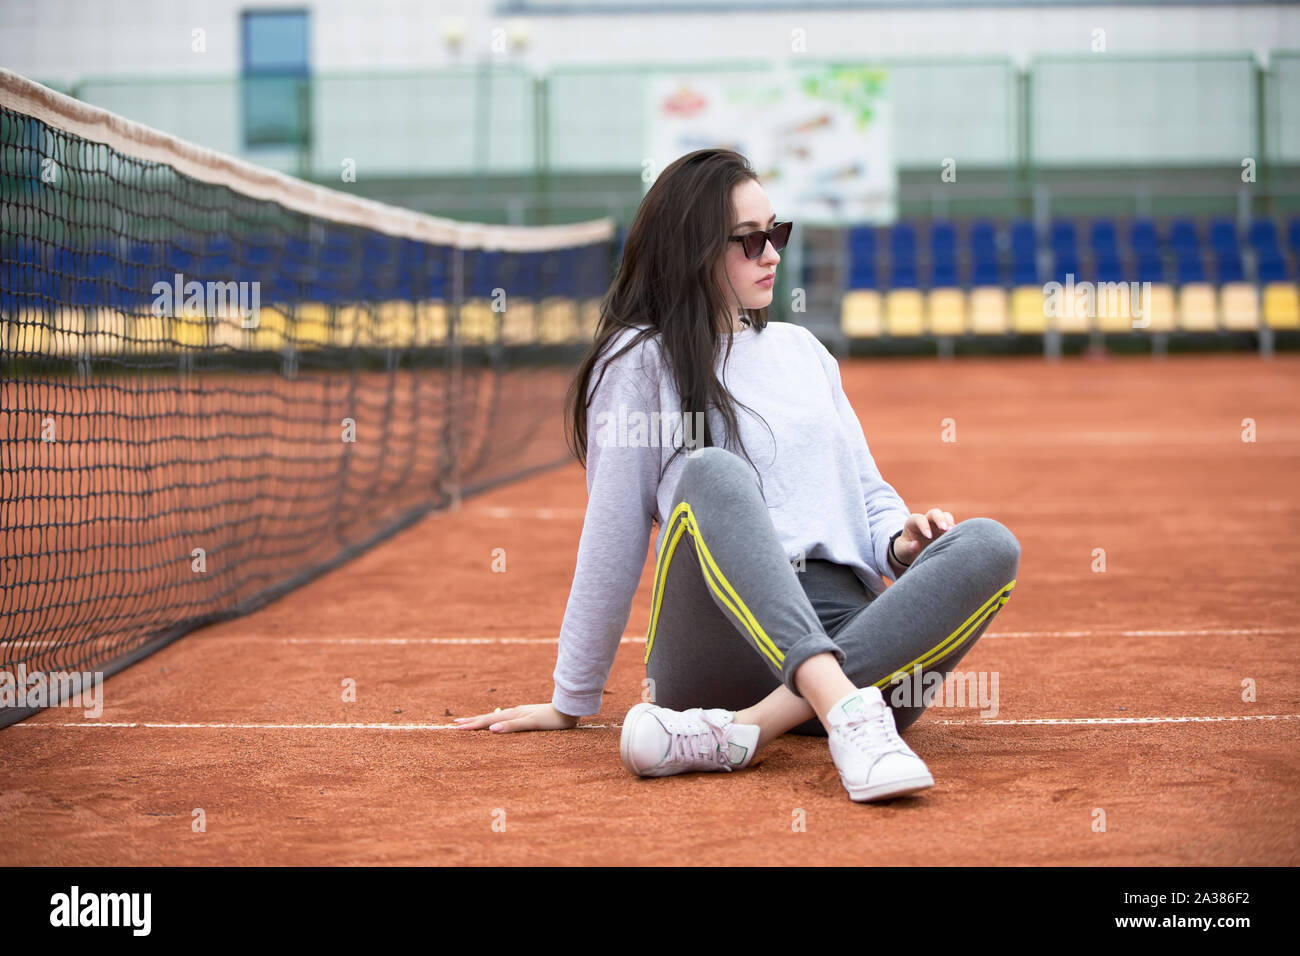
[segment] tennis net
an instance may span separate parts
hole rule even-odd
[[[57,702],[55,674],[111,674],[200,625],[248,613],[459,497],[563,461],[562,399],[575,364],[591,338],[614,252],[610,220],[551,227],[504,227],[442,220],[327,189],[177,140],[0,70],[0,718],[3,727]]]

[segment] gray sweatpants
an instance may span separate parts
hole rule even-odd
[[[925,686],[932,671],[946,676],[974,644],[1012,592],[1019,563],[1020,543],[1004,525],[985,516],[963,519],[924,548],[907,571],[875,598],[849,566],[809,559],[798,572],[780,543],[751,465],[730,451],[710,446],[685,460],[658,555],[647,640],[646,671],[653,702],[676,711],[696,707],[738,710],[753,705],[783,684],[800,697],[793,676],[808,657],[830,651],[856,687],[879,686],[901,731],[919,719],[928,697],[891,695],[892,680],[906,674],[910,685]],[[813,718],[790,731],[795,734],[825,736],[820,720]]]

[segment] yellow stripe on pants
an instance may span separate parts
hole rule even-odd
[[[722,573],[710,553],[688,502],[683,501],[675,509],[669,521],[658,560],[651,620],[647,635],[646,664],[649,660],[662,603],[668,568],[679,540],[684,533],[690,532],[706,583],[719,599],[743,623],[759,650],[781,671],[784,655],[768,636]]]

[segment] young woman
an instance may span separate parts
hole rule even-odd
[[[633,706],[622,724],[621,757],[628,770],[643,776],[741,769],[770,741],[786,732],[825,736],[842,782],[852,800],[889,799],[934,785],[927,767],[898,735],[918,718],[931,698],[912,699],[916,687],[932,687],[960,661],[1011,596],[1021,552],[1013,533],[992,519],[977,517],[958,523],[941,507],[914,514],[877,470],[858,420],[843,391],[837,361],[808,330],[796,324],[766,322],[775,273],[791,224],[777,222],[753,169],[734,151],[705,148],[681,157],[664,170],[644,199],[628,232],[619,272],[603,301],[595,341],[570,390],[573,452],[586,464],[589,497],[572,588],[561,630],[552,701],[456,720],[461,728],[502,732],[571,728],[597,712],[643,568],[653,523],[658,523],[656,571],[646,651],[648,701]]]

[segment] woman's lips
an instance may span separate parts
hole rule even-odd
[[[766,277],[760,280],[758,280],[757,284],[768,286],[774,283],[774,274]]]

